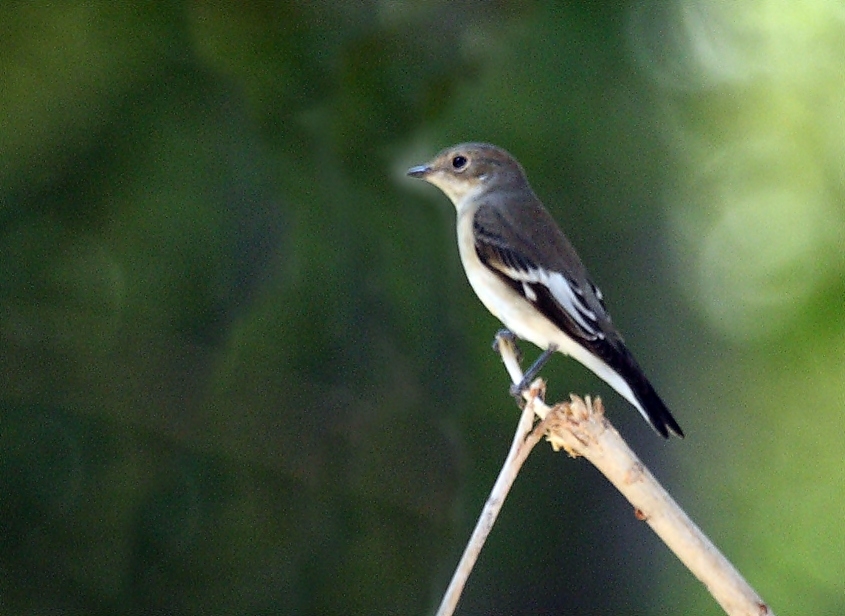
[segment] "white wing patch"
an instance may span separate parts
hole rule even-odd
[[[554,298],[566,311],[584,330],[597,338],[604,338],[604,334],[597,326],[597,316],[594,311],[587,307],[584,301],[583,293],[579,293],[562,274],[555,272],[550,273],[535,270],[538,276],[543,278],[542,282],[549,288]]]
[[[585,300],[583,290],[576,288],[562,273],[535,268],[524,270],[498,266],[500,271],[514,280],[521,282],[524,296],[531,302],[537,302],[537,295],[528,283],[543,285],[547,288],[554,299],[564,310],[584,331],[588,335],[595,339],[605,339],[605,334],[599,329],[597,313],[588,307]],[[597,288],[593,287],[597,297],[601,303],[601,295]]]
[[[603,293],[601,291],[595,284],[591,283],[590,283],[595,294],[599,301],[602,302],[604,301]]]
[[[523,293],[527,299],[533,302],[537,302],[537,296],[533,289],[524,281],[522,284]]]

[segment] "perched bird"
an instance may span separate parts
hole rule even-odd
[[[591,280],[575,250],[530,187],[522,167],[509,153],[493,145],[481,143],[465,143],[444,150],[428,163],[408,169],[408,176],[422,179],[439,188],[453,203],[457,211],[457,233],[460,256],[470,284],[482,302],[511,332],[543,349],[545,358],[556,350],[571,356],[592,371],[632,404],[661,436],[668,438],[670,431],[683,438],[683,432],[625,345],[622,337],[611,321],[601,291]]]

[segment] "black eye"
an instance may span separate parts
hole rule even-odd
[[[461,155],[456,155],[452,160],[452,164],[454,169],[459,170],[463,169],[468,163],[468,159]]]

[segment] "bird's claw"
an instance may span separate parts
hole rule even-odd
[[[509,391],[510,395],[520,401],[524,400],[523,399],[522,393],[527,390],[530,384],[524,376],[520,382],[511,384]]]

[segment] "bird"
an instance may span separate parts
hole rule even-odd
[[[457,211],[457,236],[460,258],[470,284],[483,305],[517,337],[528,341],[543,350],[537,368],[555,351],[574,358],[604,381],[639,411],[645,420],[665,439],[671,434],[683,438],[683,431],[636,361],[610,317],[601,291],[591,278],[574,248],[534,192],[520,163],[504,149],[488,143],[463,143],[443,150],[427,163],[408,169],[407,175],[427,182],[438,188],[451,200]]]

